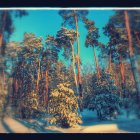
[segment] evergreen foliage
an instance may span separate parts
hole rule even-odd
[[[74,91],[70,88],[70,84],[66,83],[60,83],[55,90],[51,92],[49,103],[49,110],[48,108],[49,113],[52,117],[49,120],[50,123],[52,124],[56,124],[62,127],[73,127],[77,125],[82,123],[81,118],[78,113],[78,107],[77,98],[74,93]]]
[[[118,90],[114,83],[115,82],[110,79],[110,75],[108,74],[104,71],[101,72],[101,77],[102,78],[98,79],[97,74],[94,74],[92,78],[92,81],[91,86],[93,87],[92,91],[93,92],[89,94],[86,99],[88,103],[87,106],[90,110],[94,110],[94,108],[97,112],[98,118],[102,120],[103,119],[108,119],[108,117],[112,117],[113,115],[113,113],[117,112],[119,113],[120,106],[121,101],[118,94]]]
[[[26,96],[22,98],[22,105],[23,105],[21,109],[22,111],[22,115],[21,113],[22,117],[23,118],[30,118],[35,116],[35,112],[37,111],[38,107],[38,98],[37,94],[33,91],[31,93]]]

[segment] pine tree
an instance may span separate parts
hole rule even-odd
[[[2,56],[4,58],[5,54],[6,54],[5,51],[7,43],[8,42],[10,37],[14,31],[15,29],[13,19],[13,17],[20,17],[24,16],[28,14],[25,10],[0,10],[0,63],[1,63],[0,66],[0,79],[4,79],[3,82],[4,87],[8,88],[5,86],[7,86],[5,82],[6,82],[6,80],[7,74],[5,70],[6,70],[5,65],[5,59],[2,59],[1,60]],[[3,112],[5,113],[8,101],[5,101],[3,102],[4,107]],[[4,94],[4,93],[0,91],[2,93],[0,94]],[[8,95],[8,93],[6,97],[10,96]],[[1,75],[2,75],[4,76],[1,77]],[[5,95],[1,95],[4,96],[5,96]],[[4,103],[5,102],[5,105]]]
[[[128,38],[129,48],[129,54],[131,65],[132,70],[135,82],[135,84],[137,92],[137,96],[138,108],[140,108],[140,102],[139,104],[140,98],[140,82],[138,73],[136,65],[136,60],[134,51],[132,37],[131,33],[131,29],[130,24],[128,11],[127,12],[125,9],[124,14],[125,19],[124,17],[126,29]],[[140,117],[140,113],[138,113],[139,118]]]
[[[75,31],[71,29],[71,30],[66,29],[68,28],[61,28],[61,30],[57,32],[56,39],[57,45],[61,47],[62,48],[64,48],[64,56],[66,60],[70,58],[72,58],[72,65],[74,76],[74,77],[77,93],[78,96],[78,83],[76,74],[76,70],[75,65],[76,65],[75,58],[76,60],[74,50],[74,46],[73,46],[76,39],[76,33]]]
[[[46,46],[43,49],[42,55],[41,58],[41,62],[42,74],[42,78],[45,77],[45,81],[44,85],[42,83],[42,86],[45,86],[45,89],[47,90],[44,91],[46,95],[44,97],[44,104],[45,102],[47,108],[48,103],[49,93],[51,85],[50,83],[52,80],[51,78],[53,69],[57,62],[59,57],[58,55],[60,50],[58,46],[57,48],[56,42],[54,36],[48,35],[45,41]],[[40,87],[43,88],[44,88],[44,87]]]
[[[108,70],[107,68],[108,73],[117,73],[115,69],[113,71],[112,66],[114,64],[116,64],[116,67],[119,66],[119,69],[121,77],[120,78],[121,82],[122,90],[125,89],[126,83],[125,71],[124,62],[128,57],[127,51],[127,40],[128,40],[126,36],[125,37],[126,32],[124,28],[122,28],[123,24],[121,21],[122,19],[123,21],[122,16],[120,18],[116,13],[116,17],[114,16],[110,18],[109,23],[105,26],[104,30],[104,34],[109,37],[109,41],[107,45],[105,46],[104,47],[103,52],[105,52],[107,53],[109,58],[108,59],[109,63],[108,64]]]
[[[87,18],[83,18],[83,22],[85,23],[85,26],[88,32],[87,36],[86,37],[85,46],[88,47],[89,47],[89,46],[93,48],[94,59],[97,73],[98,74],[98,78],[100,78],[100,71],[98,59],[96,55],[96,52],[95,47],[98,47],[104,44],[101,44],[98,40],[99,36],[100,38],[98,28],[96,28],[94,21],[92,21]]]
[[[49,108],[48,110],[51,117],[49,120],[50,123],[52,124],[56,124],[62,127],[73,127],[77,125],[82,123],[81,118],[78,114],[78,107],[77,98],[74,93],[74,91],[70,88],[70,84],[66,83],[60,83],[55,90],[53,90],[50,96],[49,104]]]
[[[17,80],[18,82],[19,83],[14,85],[14,89],[15,89],[13,92],[14,102],[15,107],[19,108],[19,110],[23,110],[21,109],[24,108],[24,103],[29,101],[25,100],[25,102],[22,102],[23,97],[31,97],[30,95],[34,90],[34,93],[38,94],[39,92],[40,91],[36,90],[39,86],[40,78],[40,66],[38,65],[40,61],[40,54],[42,46],[42,40],[41,38],[37,38],[34,34],[30,33],[29,34],[25,33],[23,42],[20,44],[22,49],[18,52],[16,65],[14,68],[13,74],[12,75],[14,79],[14,83],[16,83]],[[37,98],[38,103],[39,102],[39,98]],[[23,112],[20,113],[23,115]],[[16,90],[15,87],[15,85],[16,85]],[[18,89],[17,86],[17,85],[18,85]]]
[[[14,17],[19,17],[26,16],[28,13],[24,10],[14,10],[16,11],[12,10],[1,10],[0,13],[0,45],[1,55],[5,55],[5,50],[7,42],[5,41],[8,41],[10,37],[14,31],[14,23],[12,19],[14,15]],[[7,35],[4,34],[6,33]]]
[[[82,17],[86,17],[88,15],[88,11],[86,10],[61,10],[60,9],[59,14],[63,19],[64,22],[63,23],[64,26],[69,26],[76,30],[76,34],[77,50],[77,54],[76,59],[77,57],[77,61],[78,77],[77,75],[78,79],[77,82],[78,80],[79,92],[79,96],[82,97],[82,85],[81,72],[81,68],[80,64],[81,64],[80,60],[81,62],[80,57],[80,48],[79,33],[79,27],[78,25],[79,21],[80,21],[84,18]]]
[[[120,104],[121,103],[120,100],[118,93],[118,90],[116,86],[115,85],[113,80],[111,80],[110,75],[103,70],[102,69],[100,78],[99,80],[97,74],[93,74],[91,86],[93,87],[92,91],[88,96],[87,101],[88,99],[88,108],[92,110],[94,110],[94,108],[97,112],[98,118],[102,120],[103,119],[108,119],[108,117],[112,117],[114,112],[119,112]]]
[[[140,96],[139,98],[140,88],[140,82],[137,69],[136,62],[137,55],[139,54],[139,31],[139,18],[140,14],[138,10],[132,11],[122,10],[118,10],[120,11],[115,11],[115,15],[110,18],[109,22],[104,29],[105,29],[105,34],[110,38],[109,45],[112,49],[111,50],[112,58],[118,59],[120,68],[122,85],[122,89],[125,89],[128,81],[126,78],[126,74],[125,67],[124,63],[125,61],[131,64],[131,69],[133,76],[133,78],[135,82],[135,86],[137,93],[137,103],[139,106],[139,102]],[[126,92],[125,90],[123,91]]]

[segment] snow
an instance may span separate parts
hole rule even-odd
[[[8,132],[4,127],[1,120],[0,121],[0,133],[7,133]]]
[[[133,120],[137,119],[137,117],[135,113],[133,112],[135,111],[130,111],[128,115],[127,116],[127,111],[123,110],[121,112],[122,114],[118,116],[118,119],[121,120]]]
[[[129,114],[131,115],[127,118],[126,112],[124,111],[122,111],[122,114],[115,120],[105,121],[101,121],[97,119],[97,116],[96,111],[83,110],[85,111],[81,112],[83,123],[82,125],[77,126],[77,128],[70,128],[66,129],[54,126],[49,126],[45,128],[48,130],[53,130],[65,133],[121,133],[140,132],[140,120],[138,120],[134,114]]]
[[[10,117],[5,117],[3,120],[3,125],[1,122],[1,127],[4,127],[4,129],[11,133],[36,133],[36,131],[27,127],[21,123],[20,123],[16,120]],[[0,128],[0,133],[2,131]]]
[[[136,116],[133,112],[130,112],[130,115],[127,117],[126,111],[122,110],[122,114],[117,117],[119,118],[113,120],[101,121],[97,119],[97,116],[96,111],[83,110],[85,111],[81,112],[83,123],[82,125],[78,125],[74,128],[63,128],[57,127],[52,125],[48,126],[43,125],[44,121],[45,120],[40,119],[32,120],[28,121],[28,122],[24,120],[18,121],[16,119],[9,117],[4,118],[4,122],[10,129],[12,133],[140,133],[140,121]],[[4,127],[2,121],[0,121],[0,133],[7,133],[8,131],[5,126]]]

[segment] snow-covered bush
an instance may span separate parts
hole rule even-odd
[[[77,125],[82,123],[81,118],[78,113],[78,106],[77,97],[75,95],[73,90],[69,88],[70,84],[66,83],[61,83],[63,84],[59,84],[55,90],[53,90],[50,96],[49,104],[48,107],[48,111],[51,117],[49,119],[49,123],[52,124],[56,124],[62,127],[73,127]]]
[[[95,98],[95,108],[96,108],[99,119],[102,120],[110,119],[113,118],[111,117],[116,118],[117,114],[119,113],[120,105],[120,100],[118,96],[114,94],[110,93],[101,93],[103,94],[96,95]]]
[[[113,80],[112,80],[110,75],[104,71],[101,71],[101,77],[99,78],[98,79],[97,74],[94,74],[92,79],[92,83],[91,84],[93,88],[92,93],[91,92],[88,96],[88,104],[87,108],[91,110],[92,110],[96,109],[97,113],[99,119],[107,119],[113,117],[115,113],[116,114],[115,116],[119,113],[119,109],[121,104],[121,101],[118,94],[118,90],[116,85],[115,85]]]

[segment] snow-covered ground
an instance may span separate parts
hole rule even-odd
[[[122,115],[118,116],[119,117],[115,120],[105,121],[101,121],[97,119],[97,115],[96,112],[85,110],[81,113],[82,116],[83,124],[79,126],[76,127],[78,128],[68,128],[70,129],[59,128],[55,126],[50,126],[45,128],[47,129],[56,130],[60,132],[67,133],[123,133],[136,132],[140,132],[140,120],[138,120],[134,114],[130,114],[130,115],[127,119],[127,114],[123,110]]]
[[[27,127],[21,123],[20,123],[16,120],[10,117],[5,117],[4,119],[0,121],[0,129],[2,128],[2,130],[0,130],[1,134],[2,133],[35,133],[37,132],[33,129]]]
[[[5,133],[9,131],[5,128],[8,127],[9,127],[11,131],[11,132],[16,133],[41,133],[39,132],[48,133],[123,133],[140,132],[140,120],[136,118],[136,117],[133,113],[131,114],[127,117],[127,116],[126,112],[123,111],[121,115],[120,114],[116,120],[105,121],[101,121],[97,119],[97,117],[96,112],[85,110],[81,113],[82,117],[83,123],[82,125],[79,125],[75,128],[69,128],[67,129],[54,126],[46,126],[46,127],[42,124],[45,123],[41,120],[33,120],[29,122],[23,121],[19,121],[9,117],[6,117],[4,120],[6,127],[0,120],[0,131],[1,133],[5,132]]]
[[[3,125],[1,119],[0,121],[0,133],[7,133],[8,132]]]

